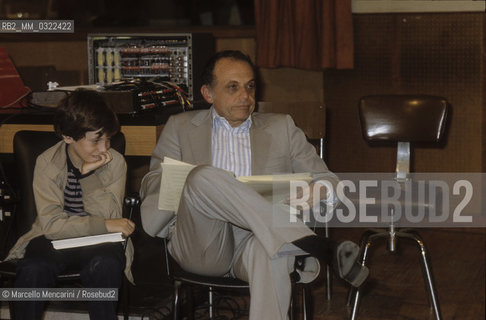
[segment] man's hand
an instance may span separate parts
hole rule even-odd
[[[312,208],[316,205],[321,201],[327,199],[327,188],[321,184],[313,182],[311,182],[307,188],[298,188],[295,196],[287,198],[285,201],[285,203],[292,206],[295,205],[301,205],[304,199],[306,199],[305,201],[310,208]],[[314,192],[319,189],[318,197],[314,198]]]
[[[83,175],[88,173],[99,168],[113,160],[112,154],[108,151],[105,152],[101,153],[97,156],[100,158],[96,161],[92,162],[84,162],[80,171]]]
[[[321,184],[313,182],[312,181],[309,185],[309,190],[310,192],[309,199],[307,202],[312,208],[314,205],[319,203],[320,201],[328,199],[327,198],[327,188]],[[317,187],[319,191],[318,198],[314,199],[314,191]]]
[[[133,232],[135,230],[135,226],[134,222],[133,222],[128,219],[124,218],[120,218],[118,219],[111,219],[105,220],[105,225],[107,229],[107,231],[111,233],[114,232],[122,232],[123,236],[126,237],[130,236]]]

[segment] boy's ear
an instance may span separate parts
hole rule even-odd
[[[70,144],[75,142],[75,141],[72,137],[68,136],[62,135],[63,140],[66,144]]]
[[[214,102],[211,88],[210,89],[207,85],[203,85],[201,88],[201,93],[204,99],[210,104],[211,104]]]

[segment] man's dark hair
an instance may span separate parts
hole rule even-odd
[[[214,79],[214,69],[217,62],[222,59],[226,58],[246,62],[249,64],[252,69],[255,76],[256,76],[256,69],[250,57],[240,51],[236,50],[225,50],[216,53],[209,59],[204,68],[201,77],[203,86],[204,85],[212,86]]]
[[[110,138],[120,130],[120,126],[116,114],[110,109],[102,96],[97,92],[90,90],[77,90],[61,100],[58,106],[54,118],[54,128],[57,135],[61,137],[63,135],[71,137],[76,141],[85,137],[86,132],[101,130],[98,134],[99,137],[105,134]]]

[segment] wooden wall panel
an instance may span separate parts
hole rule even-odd
[[[13,61],[16,67],[25,67],[54,66],[59,71],[75,71],[79,74],[78,84],[88,84],[88,63],[87,40],[57,41],[29,41],[28,35],[24,35],[25,41],[0,41],[0,46],[6,50]]]
[[[361,96],[372,94],[429,94],[443,96],[449,100],[453,110],[450,123],[447,143],[443,149],[415,149],[414,170],[424,172],[480,172],[482,168],[483,147],[482,136],[482,123],[484,100],[484,37],[485,13],[452,13],[448,14],[395,14],[355,15],[355,69],[344,71],[331,70],[324,72],[324,88],[325,102],[328,112],[328,161],[331,169],[337,172],[356,172],[394,171],[395,148],[371,148],[362,140],[357,110],[358,101]]]
[[[486,113],[486,21],[483,21],[483,25],[482,27],[483,33],[482,35],[483,37],[481,53],[482,60],[481,67],[481,73],[482,77],[481,78],[482,84],[481,89],[482,111],[482,123],[481,127],[482,131],[481,138],[482,136],[482,172],[486,172]]]

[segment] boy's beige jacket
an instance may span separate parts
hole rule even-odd
[[[125,191],[127,165],[123,156],[114,149],[109,149],[113,156],[113,160],[87,177],[80,180],[83,193],[84,208],[88,216],[69,216],[63,211],[64,201],[64,189],[67,181],[66,144],[62,140],[40,155],[36,162],[33,185],[37,211],[37,217],[30,231],[20,237],[9,253],[5,260],[18,259],[23,258],[27,246],[30,240],[42,235],[52,240],[100,234],[107,232],[104,220],[122,218],[123,202]],[[126,262],[125,273],[129,281],[133,283],[133,278],[131,272],[131,264],[133,260],[133,246],[129,239],[126,250]],[[79,167],[82,159],[69,155],[74,166]]]

